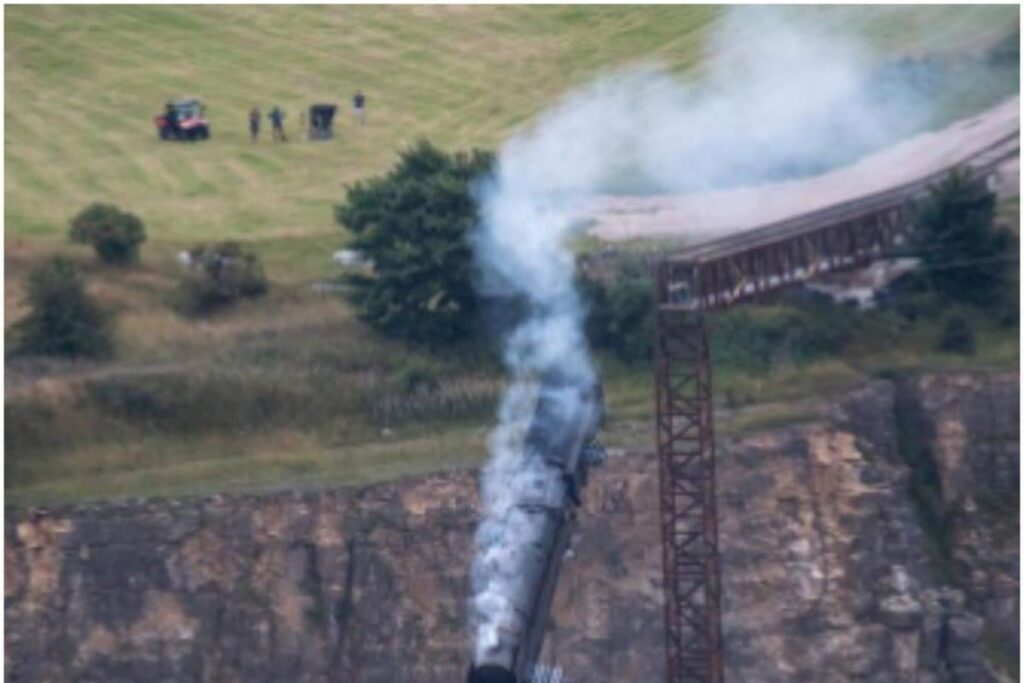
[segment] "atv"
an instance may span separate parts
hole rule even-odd
[[[210,138],[210,129],[209,122],[205,115],[205,107],[198,98],[184,98],[167,102],[164,114],[158,116],[154,119],[159,139],[164,140],[182,140],[187,141],[204,140]]]
[[[309,126],[308,135],[310,140],[325,140],[333,137],[333,130],[332,126],[337,107],[332,104],[314,104],[309,107]]]

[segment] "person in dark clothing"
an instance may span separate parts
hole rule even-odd
[[[261,115],[258,107],[254,106],[249,113],[249,128],[252,142],[256,142],[258,140],[260,127],[260,121]]]
[[[283,120],[285,116],[284,112],[279,107],[275,105],[268,115],[272,125],[272,134],[274,140],[283,142],[287,141],[283,128]]]
[[[177,111],[171,102],[167,102],[165,112],[165,117],[168,124],[172,129],[176,128],[178,122],[177,117]]]
[[[361,91],[357,91],[352,99],[354,117],[360,126],[365,124],[365,97]]]

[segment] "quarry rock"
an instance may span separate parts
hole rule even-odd
[[[899,385],[899,415],[905,432],[911,437],[905,447],[916,450],[935,465],[942,503],[941,518],[954,581],[965,590],[967,605],[984,618],[983,627],[987,639],[1011,646],[1004,656],[1017,662],[1019,649],[1019,467],[1019,376],[1007,374],[953,373],[918,377]]]
[[[465,622],[470,556],[478,509],[476,473],[459,471],[345,490],[228,495],[178,500],[123,501],[54,508],[8,508],[5,533],[6,680],[89,683],[229,682],[449,683],[463,679],[469,648]],[[1006,634],[1011,621],[1016,629],[1018,548],[989,523],[990,496],[1017,494],[1017,375],[950,375],[872,382],[830,400],[821,419],[719,439],[719,494],[727,680],[750,682],[979,683],[997,680],[982,644],[988,632]],[[578,535],[563,568],[543,658],[562,666],[570,681],[652,683],[663,681],[661,557],[655,455],[613,453],[587,487]],[[908,489],[910,471],[900,451],[909,424],[921,432],[917,444],[933,453],[945,505],[957,512],[950,541],[959,570],[950,579],[933,558]]]

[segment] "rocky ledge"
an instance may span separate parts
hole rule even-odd
[[[107,503],[52,509],[7,509],[5,532],[6,680],[59,683],[258,682],[450,683],[462,678],[468,649],[464,621],[469,556],[478,505],[474,472],[455,472],[352,490]],[[718,449],[727,678],[748,683],[997,681],[1005,649],[1016,653],[1018,548],[1005,508],[1018,497],[1018,375],[958,374],[874,382],[829,401],[826,417],[723,441]],[[650,454],[616,454],[588,488],[579,538],[565,563],[545,652],[574,680],[602,683],[663,681],[656,459]]]

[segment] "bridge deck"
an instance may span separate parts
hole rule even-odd
[[[661,307],[692,311],[712,311],[829,272],[863,265],[888,256],[910,240],[912,228],[913,204],[955,167],[964,167],[977,177],[990,178],[1005,162],[1016,161],[1019,168],[1019,119],[1006,117],[998,136],[975,138],[976,144],[945,156],[945,164],[896,185],[781,220],[738,231],[688,247],[666,257],[658,268],[658,300]]]
[[[921,134],[871,154],[852,164],[817,176],[767,184],[697,193],[640,197],[602,197],[587,210],[594,220],[588,232],[606,242],[638,239],[669,239],[687,245],[699,245],[769,225],[777,225],[808,213],[829,209],[897,188],[944,171],[957,163],[1016,135],[1019,128],[1019,97],[1014,97],[991,109],[942,129]]]
[[[704,242],[682,249],[671,257],[672,262],[699,262],[762,246],[780,240],[799,235],[828,223],[850,220],[923,195],[931,185],[940,180],[954,167],[962,166],[984,174],[1006,161],[1019,156],[1019,129],[980,149],[968,151],[956,158],[946,167],[887,190],[853,198],[842,203]]]

